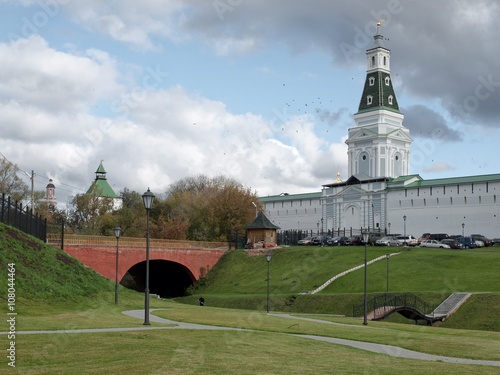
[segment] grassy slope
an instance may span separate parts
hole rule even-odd
[[[94,328],[136,326],[137,321],[120,313],[123,309],[141,308],[144,304],[144,295],[119,286],[119,306],[114,306],[114,282],[105,278],[59,249],[48,245],[11,227],[0,223],[0,269],[4,272],[4,281],[0,283],[0,311],[7,311],[7,266],[10,262],[15,264],[16,311],[19,315],[17,330],[45,329],[43,330],[74,328]],[[161,302],[152,298],[151,307],[162,307]]]
[[[469,313],[466,319],[461,318],[466,306],[476,305],[478,298],[472,298],[452,318],[445,322],[445,326],[461,327],[461,321],[467,320],[470,327],[500,331],[500,325],[497,318],[499,312],[500,278],[497,267],[500,262],[500,251],[495,248],[483,252],[440,249],[417,249],[403,252],[389,259],[389,292],[413,292],[429,303],[437,305],[454,292],[491,292],[481,297],[482,304],[479,312],[473,307],[469,308],[477,313]],[[297,247],[274,250],[270,265],[271,310],[276,311],[343,314],[348,316],[352,315],[352,305],[362,301],[364,282],[363,268],[340,278],[316,295],[298,295],[303,290],[312,290],[333,276],[364,261],[364,247],[334,247],[330,248],[308,247]],[[200,294],[205,295],[206,303],[215,306],[238,308],[266,309],[267,264],[263,253],[257,256],[250,256],[243,250],[227,253],[193,292],[192,296],[181,298],[180,302],[195,303]],[[387,285],[387,262],[385,259],[367,267],[368,294],[385,292]],[[386,253],[388,248],[368,247],[368,261]],[[397,313],[389,321],[408,322]]]
[[[87,268],[66,253],[31,237],[25,236],[22,232],[0,223],[0,268],[6,271],[8,263],[15,263],[16,295],[17,299],[38,300],[61,300],[70,301],[93,295],[105,289],[111,290],[112,282],[104,278],[91,269]],[[0,283],[0,299],[5,299],[7,283]]]

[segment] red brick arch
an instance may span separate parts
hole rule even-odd
[[[170,248],[166,249],[162,248],[150,248],[150,252],[149,257],[150,261],[155,260],[163,260],[177,263],[184,267],[189,275],[193,282],[202,276],[202,272],[212,268],[227,250],[225,249],[200,249]],[[115,280],[116,266],[116,246],[93,246],[65,245],[64,251],[81,261],[85,265],[93,269],[100,274],[112,280]],[[118,259],[119,263],[118,270],[118,280],[121,280],[128,270],[135,265],[146,260],[146,249],[142,247],[135,247],[119,246],[119,250]]]

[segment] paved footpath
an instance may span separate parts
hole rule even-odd
[[[296,334],[289,334],[293,336],[338,344],[352,347],[376,353],[384,354],[394,357],[432,361],[438,361],[450,363],[462,364],[483,365],[500,367],[500,361],[482,360],[467,359],[427,354],[405,349],[395,346],[328,337],[314,335]],[[108,332],[127,331],[169,329],[192,329],[215,330],[228,330],[249,331],[260,332],[254,330],[217,326],[177,322],[150,314],[150,322],[174,325],[170,327],[153,327],[147,326],[123,328],[91,329],[59,330],[43,331],[24,331],[16,332],[20,334],[70,333],[89,333]],[[293,319],[311,321],[327,324],[344,325],[348,324],[337,323],[308,318],[294,317],[287,314],[269,314],[275,316]],[[128,316],[140,319],[144,319],[144,310],[131,310],[122,312]],[[381,329],[375,327],[361,326],[365,329]],[[157,310],[165,310],[163,309],[151,309],[150,312]],[[351,326],[361,328],[357,324]],[[7,334],[7,332],[0,332],[0,334]]]

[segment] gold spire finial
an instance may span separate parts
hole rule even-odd
[[[380,26],[381,24],[381,22],[385,22],[385,19],[379,19],[377,23],[377,26]]]
[[[343,181],[340,178],[340,165],[338,165],[338,169],[337,178],[334,182],[335,183],[339,183]]]

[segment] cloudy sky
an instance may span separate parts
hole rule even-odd
[[[44,190],[49,177],[54,179],[58,201],[64,204],[69,196],[87,191],[102,159],[109,181],[118,194],[124,187],[143,193],[149,186],[154,193],[163,193],[168,185],[184,177],[201,174],[230,176],[262,195],[313,192],[335,180],[339,168],[342,180],[348,178],[345,139],[359,105],[366,72],[365,50],[372,45],[377,19],[386,19],[382,24],[385,43],[392,53],[391,71],[398,101],[413,140],[410,172],[426,179],[459,176],[500,173],[497,163],[500,117],[500,50],[498,46],[500,7],[496,0],[465,1],[357,0],[146,0],[140,1],[0,0],[0,101],[0,154],[27,172],[35,171],[35,190]]]

